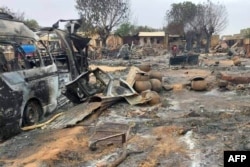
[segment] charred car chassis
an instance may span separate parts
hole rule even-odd
[[[87,59],[88,45],[90,38],[84,38],[76,34],[76,29],[80,27],[80,20],[60,20],[51,27],[43,28],[36,33],[31,30],[23,23],[15,20],[9,15],[1,13],[0,16],[0,140],[5,139],[15,134],[20,132],[20,127],[34,124],[38,122],[43,116],[52,112],[70,100],[76,103],[80,103],[86,100],[91,96],[105,89],[107,85],[98,75],[103,72],[98,69],[91,71],[88,70],[88,63]],[[45,41],[39,40],[42,35],[52,36],[52,35],[57,39],[57,43],[51,43],[51,41]],[[66,22],[69,32],[58,29],[59,22]],[[89,85],[89,75],[96,76],[95,84]],[[56,47],[52,44],[58,44]]]

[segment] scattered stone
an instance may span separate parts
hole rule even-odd
[[[219,80],[217,84],[218,84],[218,87],[222,88],[227,86],[228,84],[228,82],[224,80]]]
[[[233,64],[236,66],[240,66],[241,64],[241,60],[239,59],[237,59],[233,61]]]
[[[173,89],[174,91],[178,91],[183,90],[184,86],[183,84],[173,84]]]
[[[244,143],[244,148],[246,151],[250,151],[250,142],[249,142],[245,144]]]
[[[187,117],[200,117],[200,114],[196,113],[198,112],[192,111],[185,116]]]
[[[200,112],[204,112],[206,110],[204,108],[206,107],[204,105],[200,105],[199,108],[200,108]]]

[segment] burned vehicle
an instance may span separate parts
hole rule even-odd
[[[21,125],[30,125],[36,123],[45,113],[49,113],[55,110],[57,106],[58,86],[58,81],[57,68],[50,53],[46,53],[46,56],[42,56],[41,52],[39,49],[39,45],[43,45],[38,40],[38,36],[23,23],[15,20],[9,15],[0,13],[0,20],[0,137],[4,138],[14,133],[18,133]]]
[[[186,54],[175,56],[170,57],[169,62],[169,66],[182,65],[182,66],[187,65],[198,65],[199,61],[199,54],[190,54],[188,53]]]
[[[108,75],[99,69],[90,70],[88,62],[88,45],[90,38],[80,36],[76,33],[81,24],[81,20],[69,19],[71,20],[60,20],[55,23],[52,27],[41,28],[37,33],[53,57],[54,60],[58,69],[57,73],[59,78],[60,97],[65,97],[72,102],[77,104],[85,101],[97,93],[103,92],[106,89],[108,81],[104,82],[101,76],[104,75]],[[67,30],[63,30],[59,29],[59,23],[66,22],[65,26]],[[64,98],[58,98],[62,100]]]
[[[38,123],[43,117],[51,113],[68,102],[79,103],[86,101],[90,97],[106,89],[107,84],[99,76],[105,73],[99,69],[89,70],[87,55],[89,38],[84,38],[76,34],[76,29],[80,27],[80,20],[60,20],[51,27],[42,28],[38,31],[34,32],[27,27],[24,23],[14,20],[11,16],[2,14],[0,17],[0,103],[0,139],[5,139],[19,132],[21,126],[28,126]],[[68,29],[64,31],[59,29],[59,22],[65,22]],[[51,36],[55,39],[54,41],[41,39],[44,36],[50,38]]]

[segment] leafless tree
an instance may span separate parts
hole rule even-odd
[[[106,46],[106,40],[110,34],[114,27],[116,27],[128,20],[130,5],[129,0],[80,0],[76,0],[76,4],[75,6],[79,13],[79,14],[83,20],[83,29],[85,32],[98,33],[102,41],[104,46]]]
[[[178,34],[183,35],[185,34],[185,36],[187,43],[186,48],[187,50],[191,50],[192,49],[192,45],[195,38],[195,35],[198,31],[195,29],[197,28],[196,23],[196,17],[200,15],[197,14],[197,5],[189,1],[184,1],[186,2],[177,3],[173,3],[171,6],[172,8],[166,12],[166,18],[168,23],[167,28],[167,32],[170,33]]]
[[[196,48],[199,53],[200,49],[201,43],[202,32],[203,34],[204,20],[205,16],[204,15],[204,8],[201,4],[197,4],[195,10],[195,14],[193,18],[185,25],[184,30],[186,33],[187,34],[191,34],[190,36],[195,39],[197,45]],[[192,48],[192,46],[189,47]]]
[[[18,11],[16,12],[13,11],[6,6],[1,6],[0,8],[0,12],[6,13],[12,16],[13,16],[13,18],[17,19],[15,20],[24,21],[25,19],[25,13],[23,12]]]
[[[187,46],[190,46],[186,49],[192,49],[192,42],[195,38],[197,45],[197,50],[200,50],[201,39],[204,35],[207,41],[205,50],[207,53],[210,46],[211,37],[214,33],[218,33],[222,31],[227,25],[227,12],[225,6],[219,3],[214,3],[208,0],[201,4],[196,5],[191,2],[187,2],[172,4],[172,8],[169,12],[168,10],[167,13],[168,26],[175,31],[178,29],[175,27],[171,27],[171,25],[176,25],[181,23],[183,27],[183,31],[187,39]]]
[[[210,45],[211,38],[213,33],[218,33],[222,31],[227,25],[228,21],[228,16],[227,12],[226,7],[218,2],[217,4],[214,3],[209,0],[207,0],[207,2],[203,4],[204,19],[203,20],[203,30],[206,36],[207,42],[205,50],[206,54],[208,52]]]

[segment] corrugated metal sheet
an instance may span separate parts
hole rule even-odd
[[[73,126],[82,120],[93,112],[101,107],[101,102],[93,102],[91,103],[84,103],[76,106],[63,113],[63,115],[58,118],[50,124],[46,126],[46,128],[51,129],[61,129],[67,127]]]

